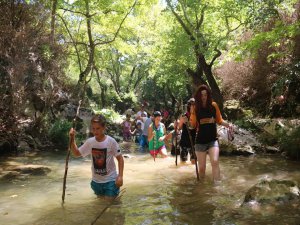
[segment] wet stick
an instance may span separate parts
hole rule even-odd
[[[75,139],[71,138],[70,137],[69,142],[68,150],[65,162],[65,170],[63,182],[63,186],[62,199],[62,203],[64,203],[65,195],[66,185],[66,181],[68,169],[68,164],[71,151],[71,146],[74,140]],[[80,99],[79,103],[76,113],[75,118],[73,120],[72,124],[72,128],[75,129],[76,123],[76,118],[79,117],[79,112],[81,104],[81,100]]]
[[[177,143],[178,145],[177,140],[177,126],[176,124],[175,131],[175,154],[176,156],[175,163],[177,167]]]
[[[154,131],[155,133],[153,139],[154,152],[153,156],[154,160],[155,163],[156,153],[156,140],[157,142],[156,137],[156,131]]]
[[[199,177],[198,164],[197,157],[196,157],[194,144],[190,131],[188,123],[187,125],[187,129],[190,141],[191,146],[195,161],[196,174],[198,182],[200,180]]]
[[[97,221],[104,213],[107,209],[111,207],[114,202],[120,199],[121,199],[121,198],[125,192],[125,189],[122,189],[119,194],[120,195],[118,195],[112,199],[110,203],[103,209],[91,223],[91,225],[94,225]]]

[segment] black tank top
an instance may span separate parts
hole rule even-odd
[[[216,110],[214,106],[212,106],[211,109],[207,108],[203,108],[198,112],[197,117],[197,121],[199,125],[195,143],[198,144],[206,144],[213,141],[217,140],[217,133],[216,116]],[[211,123],[201,123],[200,121],[204,119],[210,119],[213,118],[215,122]]]

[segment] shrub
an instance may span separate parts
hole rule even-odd
[[[93,111],[97,114],[101,114],[105,117],[109,124],[110,123],[121,123],[122,121],[121,115],[117,112],[112,109],[106,108],[99,110],[95,110]]]
[[[281,137],[279,141],[280,149],[286,152],[288,157],[298,160],[300,159],[300,127],[298,127],[289,132],[285,132],[285,133],[281,135]]]
[[[56,144],[60,146],[68,146],[69,138],[68,132],[72,126],[72,122],[70,122],[66,120],[56,120],[51,127],[49,131],[49,136],[51,141]]]

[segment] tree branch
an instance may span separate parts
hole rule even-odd
[[[213,58],[210,64],[208,65],[211,67],[212,67],[216,59],[222,55],[220,54],[222,54],[220,50],[216,49],[214,49],[217,53],[216,54]]]
[[[88,44],[87,44],[83,42],[73,41],[75,42],[71,41],[72,42],[67,41],[65,43],[67,44],[71,44],[82,45],[86,47],[88,47]]]
[[[100,45],[108,44],[109,43],[113,43],[111,42],[115,41],[116,38],[119,32],[122,27],[122,26],[125,21],[127,17],[131,12],[134,8],[137,3],[137,0],[135,0],[135,1],[131,7],[130,9],[122,20],[115,34],[114,33],[114,37],[110,40],[105,41],[101,42],[101,41],[96,43],[97,39],[95,41],[95,46]]]
[[[181,0],[178,0],[178,1],[180,4],[183,11],[183,14],[185,19],[190,27],[191,28],[193,28],[193,25],[188,17],[185,6],[184,5]]]
[[[118,95],[120,94],[118,88],[118,84],[117,86],[116,81],[114,75],[110,70],[109,68],[106,68],[107,71],[110,76],[114,86],[115,90]]]
[[[138,85],[144,76],[146,72],[147,74],[148,70],[147,70],[142,73],[141,72],[141,68],[139,68],[138,76],[136,82],[134,84],[133,89],[135,90]]]
[[[72,35],[69,29],[68,28],[67,24],[63,17],[58,14],[56,14],[62,21],[72,41],[76,52],[78,64],[79,65],[80,73],[82,72],[82,67],[80,58],[79,51]]]
[[[202,8],[201,13],[201,14],[199,22],[197,20],[197,25],[196,30],[199,30],[202,24],[203,24],[204,18],[204,13],[207,7],[207,5],[206,5]]]
[[[196,39],[189,28],[186,25],[181,18],[175,11],[173,7],[171,5],[170,0],[166,0],[167,4],[170,8],[172,12],[173,13],[177,20],[181,25],[185,31],[190,37],[191,40],[193,41],[197,40]]]
[[[63,8],[59,8],[59,9],[69,12],[77,14],[80,14],[86,17],[87,17],[89,16],[85,13],[78,11],[76,11],[68,9]]]
[[[134,65],[130,74],[128,84],[126,90],[127,94],[129,92],[130,86],[132,82],[133,77],[136,67],[136,65]]]

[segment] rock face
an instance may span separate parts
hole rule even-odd
[[[87,139],[90,135],[90,123],[92,118],[95,114],[93,110],[89,108],[80,107],[78,116],[76,119],[76,128],[77,134]],[[72,120],[76,117],[78,105],[74,105],[70,103],[67,104],[61,105],[60,104],[60,109],[56,116],[57,116],[58,119],[63,120],[74,121]]]
[[[296,182],[289,180],[277,180],[273,179],[275,180],[263,180],[249,189],[246,194],[244,200],[243,205],[248,204],[254,203],[258,203],[262,204],[267,203],[267,204],[271,203],[290,202],[288,201],[295,200],[300,201],[300,191],[298,186]]]
[[[237,126],[235,126],[235,138],[232,142],[228,141],[226,132],[226,128],[222,127],[218,128],[219,139],[221,154],[228,155],[249,155],[257,153],[280,153],[281,151],[278,146],[278,138],[284,135],[288,135],[296,128],[300,126],[300,120],[298,119],[291,120],[287,119],[251,119],[247,120],[247,121],[250,128],[248,130],[240,128]]]
[[[261,148],[261,144],[260,144],[255,136],[250,132],[240,128],[236,127],[234,128],[235,132],[233,141],[228,141],[226,128],[222,127],[218,127],[219,141],[221,153],[221,154],[226,155],[246,155],[244,156],[255,154],[255,150]]]
[[[224,112],[229,120],[242,118],[243,116],[243,112],[241,107],[240,106],[240,102],[238,100],[232,99],[234,100],[228,100],[225,102],[224,103]]]
[[[5,168],[5,170],[1,171],[0,172],[0,180],[7,180],[18,179],[18,178],[23,176],[24,175],[33,175],[40,176],[47,175],[51,170],[49,167],[41,165],[11,165]]]
[[[14,171],[16,171],[24,174],[39,175],[45,175],[51,171],[51,169],[49,167],[41,165],[21,165],[13,168],[10,168]]]

